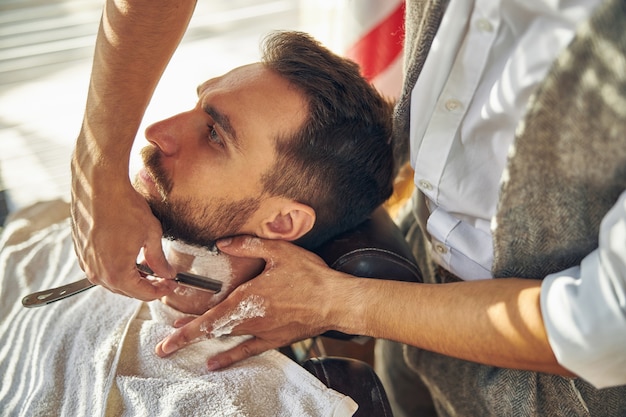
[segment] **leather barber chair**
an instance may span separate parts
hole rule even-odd
[[[324,244],[315,251],[331,268],[359,277],[395,280],[414,282],[422,282],[422,276],[412,253],[401,232],[382,207],[375,211],[369,219],[354,229],[344,233]],[[381,382],[370,365],[362,361],[350,358],[338,357],[314,357],[303,361],[302,366],[331,388],[351,397],[359,406],[356,417],[371,416],[392,416],[390,405]],[[355,336],[333,331],[322,336],[346,340]]]

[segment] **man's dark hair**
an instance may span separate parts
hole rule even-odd
[[[308,115],[301,129],[288,137],[276,138],[276,164],[261,178],[266,192],[272,195],[283,196],[311,206],[316,212],[315,227],[296,243],[307,248],[314,248],[333,236],[354,227],[363,221],[392,194],[394,169],[391,139],[392,133],[392,103],[381,96],[375,88],[361,76],[358,65],[331,52],[307,34],[296,32],[274,32],[266,38],[263,45],[263,64],[287,80],[304,95],[308,105]]]

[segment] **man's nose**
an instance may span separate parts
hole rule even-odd
[[[185,125],[184,120],[187,114],[188,113],[182,113],[155,123],[147,127],[145,132],[145,136],[148,141],[159,148],[166,156],[171,156],[177,153],[179,150],[182,138],[185,133]]]

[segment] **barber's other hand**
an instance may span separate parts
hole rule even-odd
[[[160,223],[153,215],[144,198],[136,192],[130,183],[127,169],[117,173],[109,173],[102,167],[89,169],[82,167],[75,153],[72,163],[72,200],[71,209],[73,242],[80,266],[91,282],[105,287],[114,292],[147,301],[159,298],[170,293],[175,286],[173,281],[164,280],[160,282],[151,281],[142,277],[135,268],[138,254],[143,247],[145,260],[158,277],[172,277],[176,274],[165,258],[161,244],[162,230]]]
[[[332,327],[331,319],[336,316],[333,309],[336,305],[333,297],[342,295],[340,282],[346,282],[345,275],[331,269],[316,255],[285,241],[269,240],[247,237],[239,237],[218,243],[218,247],[227,254],[242,257],[264,258],[267,267],[260,275],[237,288],[230,296],[201,316],[191,321],[181,321],[178,325],[184,325],[158,344],[155,350],[158,356],[164,357],[184,347],[200,337],[212,338],[223,334],[234,335],[253,335],[254,337],[231,349],[208,359],[208,369],[213,370],[223,368],[254,355],[320,334]]]

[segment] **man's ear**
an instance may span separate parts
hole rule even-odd
[[[270,215],[263,220],[259,236],[269,239],[278,239],[290,241],[294,241],[303,236],[311,230],[315,223],[316,217],[314,209],[306,204],[291,201],[282,206],[279,210],[272,211]]]

